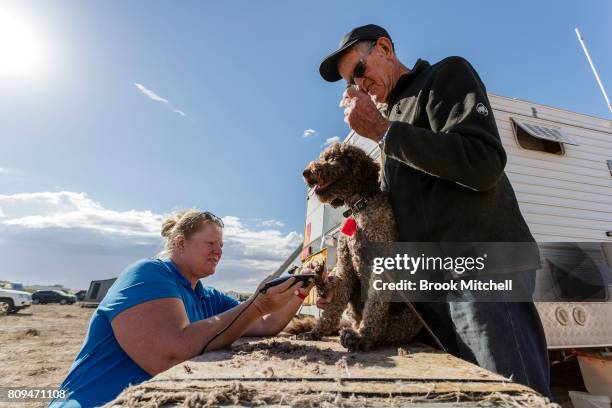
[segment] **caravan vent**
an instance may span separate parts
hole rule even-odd
[[[545,126],[539,123],[520,121],[513,118],[512,121],[513,128],[518,144],[525,149],[541,151],[560,155],[564,154],[564,149],[563,144],[579,145],[565,134],[561,132],[561,128],[549,126]]]
[[[517,124],[534,137],[555,142],[559,142],[574,145],[578,145],[575,141],[560,131],[561,128],[550,127],[539,124],[532,123],[526,122],[522,122],[516,121]]]

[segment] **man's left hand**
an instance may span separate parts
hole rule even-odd
[[[353,87],[349,87],[344,93],[341,101],[340,106],[344,108],[344,121],[356,132],[361,136],[368,138],[378,143],[383,138],[391,123],[383,117],[368,94]]]

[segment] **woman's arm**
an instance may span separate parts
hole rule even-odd
[[[288,301],[286,305],[280,309],[268,315],[264,316],[256,321],[244,332],[243,336],[253,337],[266,336],[274,336],[284,329],[296,313],[303,301],[303,299],[295,294],[294,297]],[[306,295],[310,289],[310,287],[307,289],[295,289],[303,295]]]
[[[247,301],[217,316],[190,324],[181,299],[167,298],[153,300],[139,304],[120,313],[111,322],[113,332],[123,350],[144,370],[150,374],[154,375],[200,354],[205,345],[231,322],[239,313],[243,312],[230,328],[208,345],[207,351],[218,349],[230,344],[242,335],[255,322],[263,316],[285,307],[295,295],[292,285],[295,281],[291,279],[286,282],[270,289],[264,294],[257,296],[253,302]]]
[[[294,316],[303,302],[303,300],[314,286],[314,283],[311,282],[309,286],[305,288],[300,285],[295,289],[295,296],[283,307],[268,315],[262,317],[250,326],[243,335],[252,337],[265,336],[274,336],[284,329]],[[308,263],[301,269],[300,274],[314,274],[318,263]]]

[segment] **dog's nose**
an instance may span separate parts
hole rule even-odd
[[[307,178],[309,176],[310,172],[310,171],[307,167],[303,172],[302,174],[304,178]]]

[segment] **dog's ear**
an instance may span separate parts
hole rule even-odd
[[[367,194],[377,190],[379,188],[380,170],[380,164],[376,161],[364,153],[358,163],[354,168],[354,177],[352,185],[352,190],[361,194]]]

